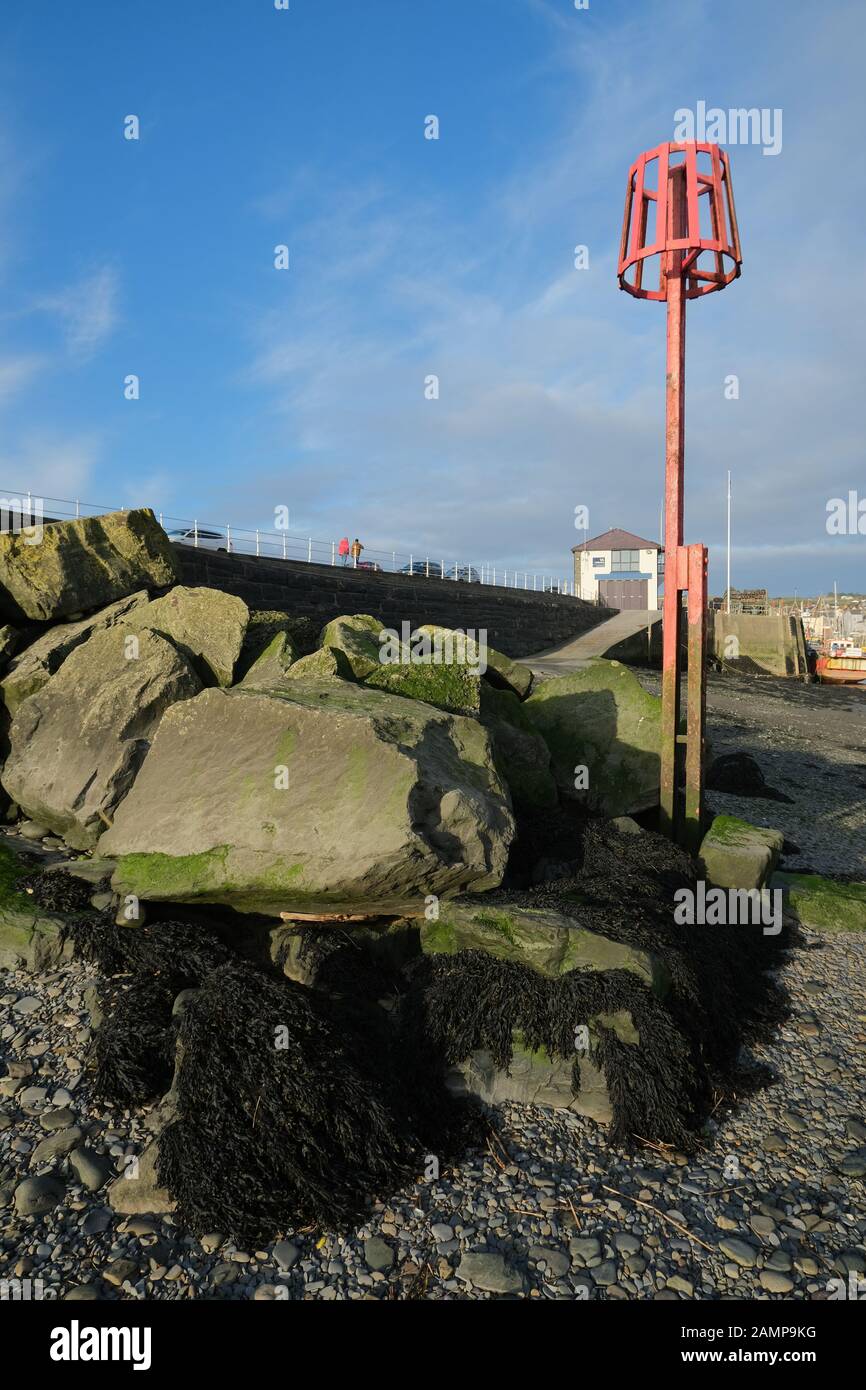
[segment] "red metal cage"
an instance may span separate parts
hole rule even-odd
[[[669,262],[666,253],[680,252],[678,271],[690,299],[722,289],[740,275],[742,260],[728,154],[713,143],[678,143],[668,142],[640,155],[629,171],[618,270],[620,287],[636,297],[662,301],[668,298]],[[645,268],[654,256],[659,256],[658,289],[643,288]]]

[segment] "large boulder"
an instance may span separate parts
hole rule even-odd
[[[144,899],[226,903],[244,911],[417,912],[427,896],[494,887],[501,881],[514,828],[508,795],[494,769],[489,739],[479,724],[390,694],[331,679],[287,681],[271,690],[210,690],[167,711],[134,788],[100,842],[100,851],[118,857],[113,886]]]
[[[176,552],[150,509],[139,509],[44,525],[35,544],[31,535],[0,534],[0,616],[19,622],[24,618],[47,621],[114,602],[141,588],[163,588],[176,582],[180,574]]]
[[[497,768],[509,787],[517,810],[529,811],[557,806],[558,801],[557,785],[551,769],[550,752],[544,739],[534,730],[532,722],[516,694],[512,690],[499,688],[483,683],[480,694],[480,719],[492,737]]]
[[[379,668],[381,664],[380,634],[383,630],[382,624],[370,614],[339,616],[325,626],[320,634],[319,645],[336,649],[344,653],[356,679],[363,680]]]
[[[480,664],[485,668],[478,673],[485,676],[495,686],[512,691],[521,700],[527,697],[532,684],[533,676],[531,669],[486,644],[486,632],[482,640],[481,630],[464,632],[434,624],[425,624],[416,630],[448,644],[456,662],[467,665],[477,672]]]
[[[755,826],[734,816],[716,816],[700,845],[699,858],[708,881],[719,888],[760,889],[767,885],[777,865],[784,842],[784,834],[773,829]]]
[[[5,790],[27,815],[63,836],[72,847],[86,850],[94,845],[131,786],[155,730],[166,709],[199,693],[202,685],[187,659],[164,637],[147,629],[134,636],[115,626],[96,634],[70,654],[54,677],[19,706],[9,729],[10,749],[2,779]],[[224,751],[216,744],[209,754],[212,762]]]
[[[205,682],[212,680],[225,687],[232,684],[235,666],[241,653],[250,612],[242,599],[211,588],[177,586],[168,594],[134,611],[125,624],[131,632],[147,628],[161,633],[186,655]]]
[[[658,804],[660,780],[660,701],[643,689],[633,672],[616,661],[595,660],[567,675],[540,682],[523,706],[550,749],[554,774],[562,794],[584,803],[588,808],[613,817],[649,809]]]
[[[141,590],[136,593],[118,601],[80,621],[59,623],[46,631],[13,660],[6,675],[0,683],[6,708],[13,715],[23,700],[41,689],[62,664],[71,652],[96,632],[114,626],[125,618],[132,610],[148,602],[147,590]]]

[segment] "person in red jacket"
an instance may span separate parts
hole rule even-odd
[[[348,563],[348,561],[350,550],[350,545],[348,537],[343,537],[339,543],[338,551],[344,566]]]

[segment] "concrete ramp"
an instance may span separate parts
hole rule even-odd
[[[658,665],[660,661],[662,613],[658,610],[623,610],[591,629],[561,644],[523,659],[535,672],[548,675],[563,675],[593,659],[601,657],[621,661],[627,664]]]

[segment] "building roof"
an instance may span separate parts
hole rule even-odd
[[[614,528],[571,548],[575,552],[585,549],[590,550],[652,549],[658,550],[662,548],[658,543],[644,539],[622,529]]]

